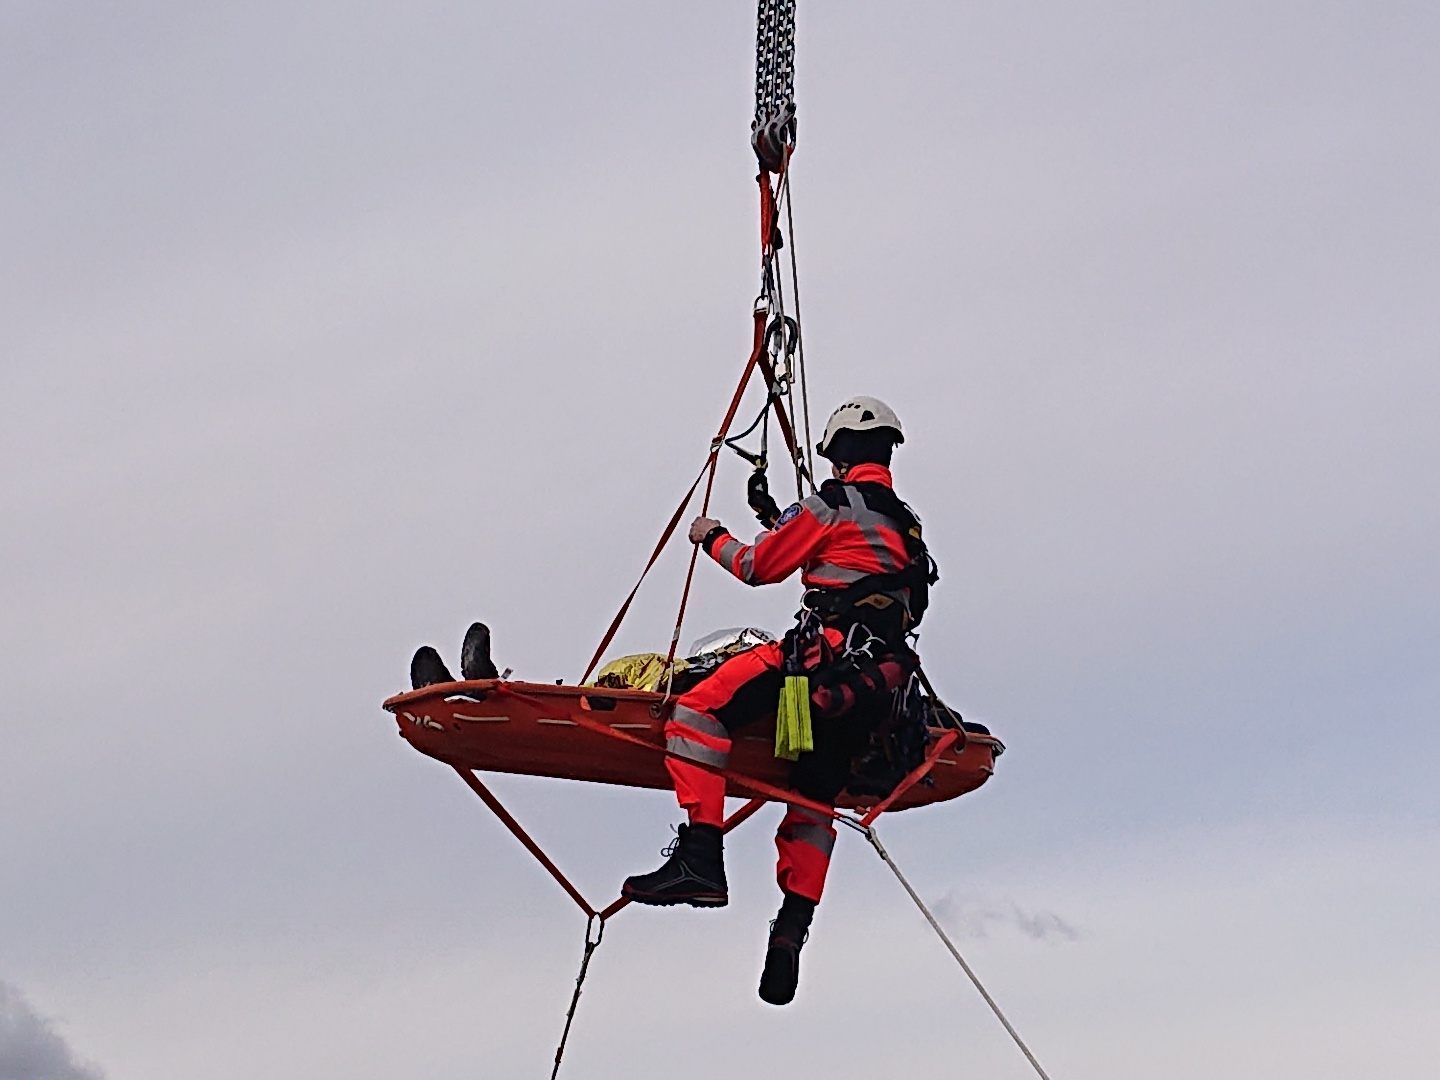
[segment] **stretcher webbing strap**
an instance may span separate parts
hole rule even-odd
[[[721,827],[722,835],[727,834],[752,816],[769,801],[763,798],[756,797],[750,799],[738,809],[726,817]],[[632,901],[622,895],[599,913],[600,919],[607,920],[617,912],[629,905]]]
[[[752,350],[716,437],[712,442],[706,461],[680,502],[657,542],[641,574],[606,631],[579,681],[582,685],[587,682],[618,631],[644,581],[673,535],[702,480],[707,480],[701,514],[708,512],[719,455],[750,380],[764,351],[765,311],[757,309],[753,316],[754,329]],[[697,545],[692,551],[678,616],[667,659],[668,666],[674,659],[699,549]]]
[[[668,751],[665,747],[648,742],[627,731],[613,728],[579,711],[570,712],[568,718],[578,726],[598,734],[632,744],[649,752],[678,758],[696,767],[721,776],[756,795],[768,800],[806,808],[833,818],[858,830],[862,828],[857,821],[816,800],[808,798],[792,790],[784,789],[741,773]],[[507,695],[528,703],[533,707],[546,708],[545,703],[533,696],[501,684],[492,691],[498,695]]]
[[[706,472],[708,462],[689,487],[663,531],[633,588],[629,592],[602,638],[579,681],[582,685],[588,682],[605,651],[613,640],[629,610],[641,586],[671,538]]]
[[[766,312],[758,308],[753,313],[753,333],[752,350],[719,430],[712,442],[706,466],[708,473],[701,511],[701,515],[708,515],[721,450],[742,400],[749,381],[765,353]],[[693,545],[691,552],[671,640],[667,651],[666,664],[666,696],[669,696],[673,675],[673,663],[677,651],[700,549],[699,545]]]
[[[749,791],[763,801],[773,801],[804,808],[831,818],[838,823],[863,833],[867,831],[871,822],[889,808],[933,770],[937,762],[959,737],[956,732],[945,732],[921,764],[904,778],[887,799],[873,808],[862,820],[790,789],[784,789],[731,769],[714,765],[672,752],[665,747],[644,740],[628,731],[611,727],[587,714],[583,705],[581,710],[570,711],[568,718],[577,726],[596,734],[628,743],[649,752],[679,758],[696,767],[718,775]],[[512,697],[535,708],[545,710],[551,707],[539,698],[503,683],[493,688],[493,693]]]
[[[1040,1080],[1051,1080],[1032,1052],[941,926],[933,914],[900,870],[884,847],[873,827],[865,827],[864,835],[900,883],[952,956],[1033,1068]]]
[[[551,1080],[556,1080],[580,998],[591,958],[602,941],[607,919],[630,903],[623,895],[597,914],[591,914],[587,919],[585,934],[585,945],[581,963],[576,979],[575,988],[566,1016],[566,1020],[555,1055]],[[766,803],[764,799],[752,799],[726,818],[722,826],[722,834],[728,833],[748,819]]]
[[[939,738],[920,764],[905,777],[888,796],[874,806],[862,817],[860,824],[864,827],[869,827],[876,819],[893,805],[898,798],[931,772],[942,755],[950,749],[961,736],[957,731],[948,731]]]
[[[493,794],[470,770],[457,765],[452,765],[459,776],[491,810],[507,828],[550,874],[582,910],[592,919],[599,914],[587,901]]]
[[[485,785],[468,769],[452,764],[457,773],[587,915],[584,952],[550,1078],[556,1080],[591,959],[602,940],[606,921],[631,902],[622,896],[598,913]],[[721,832],[727,834],[755,814],[767,801],[778,801],[806,809],[863,833],[891,868],[950,949],[1010,1033],[1024,1051],[1043,1080],[1050,1080],[1043,1071],[983,987],[882,847],[870,821],[888,808],[888,802],[876,808],[864,823],[813,800],[722,769],[710,769],[755,790],[758,794],[724,819]],[[662,753],[666,751],[623,731],[612,729],[589,717],[573,714],[578,726]],[[933,766],[938,751],[898,787],[896,796],[917,782]],[[500,687],[496,690],[535,704],[533,696]],[[954,733],[947,733],[940,743],[954,740]]]

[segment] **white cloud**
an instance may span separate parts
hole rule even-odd
[[[936,918],[959,936],[970,938],[984,938],[998,930],[1017,932],[1034,940],[1078,940],[1083,932],[1062,916],[1052,911],[1026,909],[1011,898],[996,897],[964,890],[950,890],[931,906]]]

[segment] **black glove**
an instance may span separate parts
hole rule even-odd
[[[769,491],[766,471],[757,468],[751,475],[747,484],[747,500],[750,507],[755,513],[758,521],[766,529],[772,528],[780,515],[780,509]]]

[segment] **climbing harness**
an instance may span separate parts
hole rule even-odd
[[[923,539],[921,522],[915,512],[886,485],[874,483],[830,480],[822,488],[822,493],[854,490],[868,508],[899,524],[907,555],[907,564],[899,571],[867,575],[842,588],[807,590],[803,601],[806,608],[817,612],[826,619],[841,622],[860,621],[882,628],[884,637],[897,641],[914,632],[928,609],[930,587],[939,581],[938,567]]]

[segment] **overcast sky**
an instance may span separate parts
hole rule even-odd
[[[430,640],[452,658],[472,617],[493,623],[499,662],[532,679],[575,678],[697,467],[746,354],[756,277],[751,107],[754,7],[743,3],[97,5],[0,1],[0,642],[5,734],[0,803],[0,1057],[0,1080],[545,1076],[582,944],[578,912],[446,769],[407,748],[378,702],[405,686],[409,652]],[[896,484],[922,515],[943,572],[921,646],[941,691],[1010,746],[991,784],[961,801],[897,816],[881,832],[1056,1080],[1430,1078],[1440,1054],[1440,733],[1440,303],[1440,9],[1433,3],[831,3],[799,5],[796,225],[815,409],[859,392],[884,396],[906,421]],[[723,912],[627,910],[597,953],[564,1073],[575,1077],[791,1075],[1027,1077],[1027,1067],[869,849],[843,836],[793,1007],[768,1010],[754,995],[774,886],[771,810],[729,843],[733,904]],[[502,778],[494,785],[596,901],[655,863],[678,813],[667,794]],[[783,629],[797,600],[793,584],[751,592],[702,564],[686,637],[745,622]],[[679,549],[657,571],[614,651],[664,647],[684,566]],[[716,513],[744,528],[743,467],[721,473]]]

